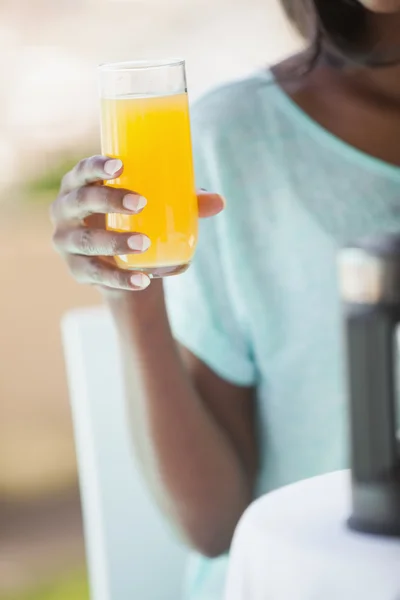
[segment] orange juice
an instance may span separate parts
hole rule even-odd
[[[198,211],[194,180],[188,102],[187,93],[161,97],[141,97],[103,98],[101,107],[102,133],[102,151],[105,155],[123,160],[124,168],[121,177],[106,184],[127,189],[138,193],[146,198],[148,202],[142,213],[135,215],[107,214],[107,229],[122,232],[138,232],[146,234],[151,240],[151,247],[142,254],[133,254],[115,257],[117,264],[122,268],[140,270],[157,275],[171,274],[182,271],[191,262],[197,240]]]

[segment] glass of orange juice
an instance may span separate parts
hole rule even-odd
[[[124,166],[122,176],[105,184],[134,191],[147,199],[147,205],[139,215],[111,214],[106,216],[106,229],[121,232],[139,232],[147,235],[151,242],[150,248],[142,254],[131,254],[115,257],[117,264],[122,268],[144,272],[153,277],[161,277],[182,272],[188,267],[193,256],[197,242],[198,210],[195,190],[185,66],[183,60],[169,60],[102,64],[99,68],[101,107],[101,128],[102,154],[120,159]]]

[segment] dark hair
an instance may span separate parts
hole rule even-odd
[[[281,0],[284,9],[289,18],[303,36],[309,41],[315,57],[316,58],[323,54],[341,64],[350,62],[372,66],[381,66],[398,62],[398,58],[393,60],[383,56],[368,47],[367,34],[367,26],[368,10],[357,0]]]

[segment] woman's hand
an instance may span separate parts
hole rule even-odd
[[[51,217],[55,228],[53,238],[54,246],[64,258],[74,278],[81,283],[93,284],[110,289],[139,291],[146,288],[150,283],[150,279],[146,274],[119,269],[111,257],[118,255],[133,254],[143,252],[149,248],[151,241],[147,236],[139,232],[129,233],[121,233],[105,230],[105,217],[107,213],[137,214],[144,210],[147,203],[146,199],[132,191],[103,185],[103,180],[119,178],[124,168],[120,160],[99,156],[94,156],[81,161],[63,178],[59,194],[51,208]],[[220,196],[202,191],[198,194],[200,218],[218,214],[224,207],[224,201]]]

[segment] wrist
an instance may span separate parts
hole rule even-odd
[[[102,289],[102,295],[113,316],[117,324],[126,324],[127,320],[132,324],[138,323],[143,324],[154,321],[157,316],[166,315],[163,285],[161,278],[152,281],[149,287],[142,291],[131,291]]]

